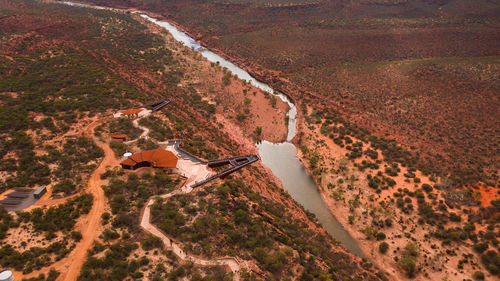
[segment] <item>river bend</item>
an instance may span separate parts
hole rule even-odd
[[[365,257],[356,240],[349,234],[332,214],[324,202],[318,189],[312,178],[306,171],[300,160],[296,157],[297,149],[291,141],[296,133],[296,124],[297,108],[287,96],[273,89],[268,85],[254,78],[246,71],[208,49],[167,21],[159,20],[149,16],[141,12],[138,12],[140,16],[157,25],[169,31],[173,37],[184,45],[199,53],[208,60],[226,68],[239,78],[248,82],[260,89],[276,96],[288,104],[290,108],[287,114],[288,118],[288,132],[286,141],[279,143],[274,143],[266,141],[262,141],[256,144],[259,154],[264,165],[268,167],[281,181],[283,186],[291,196],[295,200],[305,208],[316,216],[318,220],[328,233],[336,240],[342,243],[348,251],[361,257]],[[74,6],[103,9],[101,7],[64,1],[60,3]]]

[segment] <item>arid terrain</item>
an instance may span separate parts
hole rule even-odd
[[[400,280],[408,278],[419,280],[439,280],[445,278],[452,280],[470,279],[471,273],[486,269],[482,257],[477,250],[478,245],[488,245],[491,238],[496,236],[498,209],[497,205],[500,198],[497,188],[484,185],[473,189],[461,188],[457,190],[445,182],[436,183],[433,179],[420,172],[398,165],[390,165],[381,159],[382,152],[371,144],[352,137],[345,137],[346,145],[339,145],[338,138],[333,138],[326,130],[328,119],[323,120],[323,125],[314,124],[315,114],[309,107],[307,121],[302,126],[303,135],[297,140],[301,148],[300,156],[317,183],[325,201],[341,222],[360,243],[363,250],[380,266]],[[405,249],[410,242],[417,246],[414,257],[415,267],[409,267],[401,261],[405,254]],[[379,248],[386,242],[386,251]]]
[[[318,186],[330,210],[359,243],[366,255],[380,268],[397,280],[488,280],[498,278],[500,263],[498,244],[500,211],[499,190],[500,150],[499,96],[500,4],[495,1],[471,1],[457,0],[429,1],[420,0],[408,1],[201,1],[181,0],[162,2],[143,0],[90,0],[94,4],[142,10],[173,22],[208,47],[241,66],[257,78],[290,96],[299,109],[299,128],[294,142],[299,149],[298,155]],[[252,131],[252,127],[239,126],[245,136]],[[231,114],[239,115],[237,107]]]
[[[326,233],[316,219],[293,200],[283,189],[278,179],[260,162],[253,163],[226,177],[195,188],[187,185],[206,177],[206,170],[190,158],[180,159],[175,169],[144,167],[129,172],[119,165],[125,152],[135,153],[160,148],[179,153],[169,140],[181,140],[181,150],[200,159],[209,160],[256,153],[255,141],[263,139],[277,142],[285,139],[287,104],[239,79],[218,65],[208,62],[195,52],[175,41],[170,34],[136,14],[125,11],[82,8],[47,2],[0,0],[0,120],[2,175],[0,186],[2,194],[10,188],[46,185],[49,191],[30,208],[19,212],[0,211],[0,267],[13,271],[17,280],[359,280],[388,280],[385,274],[371,262],[353,255]],[[119,112],[165,98],[169,98],[170,104],[149,115],[117,117]],[[110,133],[126,134],[126,141],[111,139]]]
[[[340,116],[380,137],[396,140],[413,153],[414,165],[428,174],[450,175],[458,185],[470,185],[483,180],[495,185],[498,180],[498,115],[498,58],[500,47],[499,18],[500,6],[493,1],[476,1],[474,5],[462,0],[424,1],[292,1],[287,4],[276,1],[265,3],[258,1],[222,1],[197,3],[189,0],[162,3],[139,0],[134,1],[92,0],[96,4],[125,6],[153,12],[174,21],[207,45],[220,51],[249,70],[258,77],[306,104],[322,102],[324,107],[336,111]]]

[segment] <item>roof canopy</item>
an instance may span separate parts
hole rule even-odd
[[[142,162],[149,162],[153,167],[162,168],[175,168],[177,164],[178,159],[172,152],[159,148],[154,150],[148,150],[137,153],[130,156],[125,160],[121,162],[121,165],[134,166]]]
[[[109,136],[112,138],[127,138],[127,135],[123,134],[115,133],[109,133]]]
[[[14,205],[18,205],[18,204],[22,203],[22,201],[13,199],[2,199],[4,200],[0,200],[0,204]]]
[[[27,193],[17,192],[12,192],[10,193],[5,195],[6,197],[15,198],[27,198],[31,195]]]
[[[28,188],[14,188],[15,191],[22,192],[31,192],[35,190],[36,189]]]
[[[122,111],[123,114],[127,115],[131,115],[140,113],[140,112],[144,110],[141,108],[136,108],[134,109],[130,109]]]

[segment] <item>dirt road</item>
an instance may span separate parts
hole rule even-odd
[[[62,273],[58,280],[76,280],[85,261],[87,256],[87,252],[93,245],[94,241],[99,234],[98,230],[101,220],[101,215],[103,214],[106,201],[103,189],[101,188],[102,182],[100,177],[106,170],[106,166],[113,166],[118,164],[118,161],[114,158],[114,153],[111,149],[108,144],[98,143],[99,147],[104,150],[105,156],[103,160],[99,166],[90,177],[87,191],[94,196],[94,203],[85,223],[84,229],[82,231],[82,239],[78,244],[75,250],[69,255],[69,267],[66,273]]]
[[[67,201],[70,199],[78,196],[81,195],[81,192],[74,194],[67,197],[54,199],[47,199],[45,200],[41,199],[33,204],[33,205],[25,209],[22,210],[26,212],[27,212],[37,208],[49,207],[65,203]]]
[[[93,205],[89,213],[81,224],[83,226],[81,230],[82,238],[73,251],[66,257],[48,267],[30,273],[25,275],[19,272],[15,272],[15,276],[18,281],[24,278],[36,277],[42,273],[47,275],[51,267],[62,273],[56,280],[76,280],[85,261],[87,256],[87,252],[93,245],[94,241],[99,234],[98,230],[100,226],[101,218],[106,202],[106,198],[101,187],[102,183],[100,176],[105,172],[107,166],[114,166],[118,164],[119,160],[115,159],[113,152],[107,143],[102,143],[94,139],[99,147],[104,150],[104,158],[98,167],[89,178],[88,185],[85,191],[93,195],[94,200]],[[95,122],[86,129],[86,134],[90,137],[92,130],[101,122]]]
[[[23,211],[27,212],[37,208],[49,207],[61,204],[72,198],[76,197],[82,194],[83,191],[88,192],[86,189],[84,190],[69,196],[62,198],[52,199],[48,199],[51,195],[52,191],[50,190],[43,196],[44,197],[33,204],[33,205],[23,210]],[[97,141],[93,135],[94,129],[106,119],[97,119],[92,122],[81,129],[80,133],[84,136],[90,138],[94,138],[94,141]]]

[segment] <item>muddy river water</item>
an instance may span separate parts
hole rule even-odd
[[[297,109],[290,99],[285,95],[279,92],[275,91],[268,85],[257,80],[244,70],[227,60],[199,44],[187,34],[168,22],[153,18],[145,14],[139,13],[140,16],[168,30],[177,41],[194,50],[210,61],[225,67],[239,78],[248,82],[260,89],[276,96],[288,104],[290,108],[288,114],[288,133],[286,141],[281,143],[273,143],[266,141],[262,141],[256,144],[263,164],[269,168],[281,181],[284,187],[291,196],[291,197],[316,216],[318,220],[328,233],[336,240],[342,243],[348,251],[361,257],[365,257],[358,244],[335,218],[325,204],[318,189],[310,175],[306,171],[304,167],[296,155],[297,149],[291,141],[296,133],[296,121]],[[86,5],[69,2],[60,2],[68,5],[95,8],[103,8],[99,7]]]

